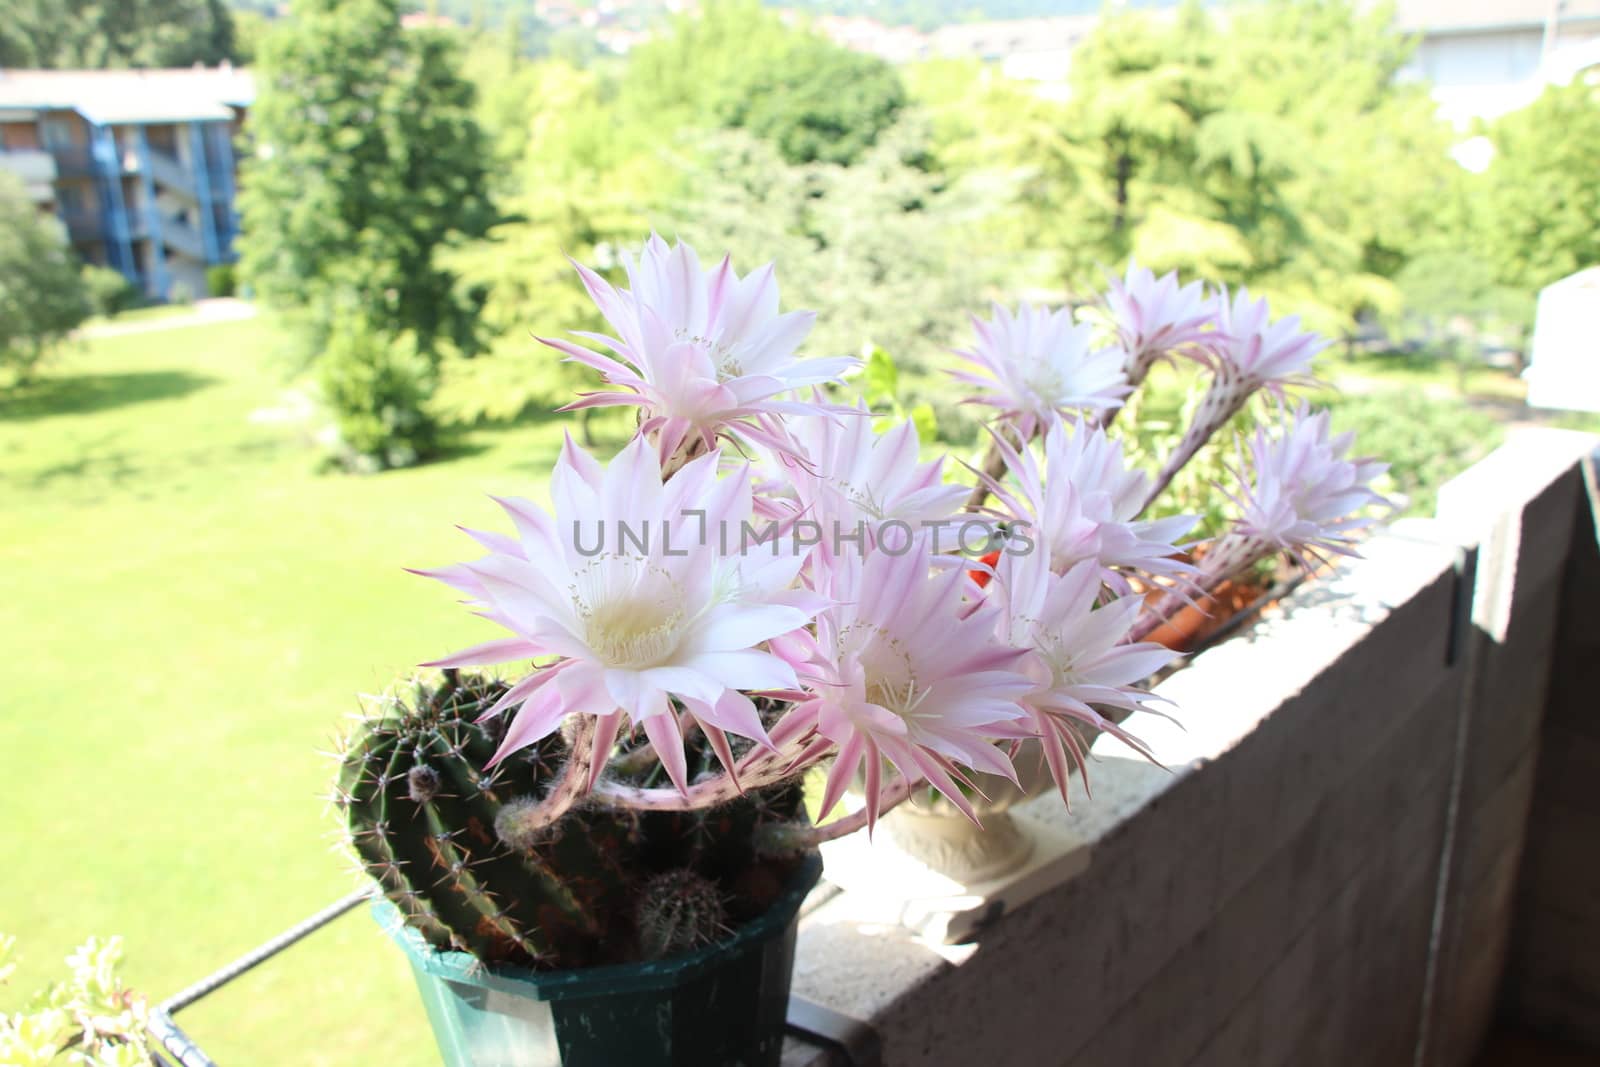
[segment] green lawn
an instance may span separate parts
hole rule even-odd
[[[286,402],[271,327],[256,319],[102,339],[69,350],[34,387],[0,395],[0,624],[11,664],[0,698],[6,819],[0,821],[0,929],[17,934],[24,961],[0,1007],[60,972],[59,961],[87,933],[125,935],[131,983],[160,999],[357,885],[334,846],[334,823],[320,799],[333,768],[324,752],[360,693],[376,691],[413,663],[489,635],[446,591],[400,569],[469,557],[473,547],[452,525],[498,523],[488,492],[539,495],[560,439],[559,421],[471,435],[452,461],[368,478],[318,474],[305,426],[260,415]],[[180,1016],[182,1024],[223,1064],[426,1064],[438,1062],[407,971],[365,916],[353,914]]]

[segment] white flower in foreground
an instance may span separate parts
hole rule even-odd
[[[740,278],[726,257],[716,268],[703,269],[692,247],[681,243],[670,246],[653,234],[637,261],[625,255],[629,289],[619,291],[593,271],[575,263],[592,298],[617,335],[578,334],[614,350],[615,360],[566,341],[542,339],[544,343],[601,372],[610,389],[587,395],[564,409],[635,404],[642,410],[640,433],[656,438],[663,462],[688,440],[693,451],[713,448],[715,437],[728,436],[787,451],[790,447],[782,422],[783,416],[831,410],[825,405],[780,397],[795,390],[833,381],[857,362],[852,358],[798,359],[794,353],[811,329],[815,314],[807,310],[780,314],[778,288],[771,264]]]
[[[943,458],[919,463],[921,442],[911,419],[877,434],[870,413],[863,404],[856,415],[792,420],[792,434],[805,458],[776,457],[790,478],[797,514],[813,524],[823,552],[830,555],[836,550],[861,553],[875,547],[879,534],[895,539],[896,546],[908,543],[909,535],[930,525],[946,523],[958,512],[969,489],[944,483]],[[954,546],[954,532],[940,547]]]
[[[968,400],[997,408],[1003,416],[1013,421],[1025,440],[1054,417],[1075,412],[1094,413],[1119,407],[1132,390],[1124,371],[1122,353],[1114,348],[1094,349],[1092,324],[1074,324],[1070,311],[1035,308],[1025,302],[1015,315],[997,304],[990,322],[973,317],[977,340],[973,350],[956,353],[979,368],[980,373],[954,372],[956,377],[983,390]]]
[[[823,570],[824,591],[835,603],[817,618],[816,662],[800,667],[809,696],[790,712],[794,728],[814,726],[821,737],[802,759],[837,748],[818,817],[829,812],[858,772],[864,773],[869,819],[876,821],[885,759],[910,781],[925,780],[970,817],[974,813],[960,786],[963,766],[1016,779],[1008,758],[993,742],[998,737],[1018,737],[1014,723],[1025,715],[1017,701],[1036,686],[1017,666],[1025,653],[995,640],[996,607],[963,603],[970,580],[957,560],[945,558],[943,573],[932,573],[935,561],[925,537],[904,553],[844,554]]]
[[[1103,430],[1077,423],[1070,427],[1057,421],[1044,436],[1042,469],[1032,449],[1015,450],[1001,441],[1000,447],[1017,487],[1001,481],[992,489],[1011,516],[1026,523],[1026,535],[1047,549],[1053,571],[1063,573],[1086,559],[1096,564],[1105,583],[1124,593],[1129,589],[1124,571],[1181,581],[1194,569],[1177,557],[1180,551],[1175,542],[1192,528],[1199,517],[1184,514],[1157,520],[1138,520],[1149,490],[1149,477],[1140,469],[1127,469],[1120,442],[1108,438]]]
[[[1160,699],[1136,686],[1179,656],[1175,652],[1155,643],[1123,643],[1146,604],[1142,595],[1128,595],[1100,604],[1103,592],[1100,569],[1091,561],[1078,562],[1063,574],[1052,574],[1047,552],[1042,549],[1028,555],[1006,554],[1001,558],[987,598],[1001,604],[998,631],[1002,643],[1031,650],[1024,669],[1038,686],[1021,701],[1036,734],[1041,740],[1048,765],[1065,800],[1072,766],[1085,767],[1086,731],[1107,731],[1148,756],[1145,746],[1102,713],[1102,709],[1137,711]]]
[[[1372,489],[1370,483],[1388,469],[1388,464],[1369,459],[1346,458],[1354,436],[1349,432],[1332,436],[1328,411],[1312,414],[1303,403],[1275,434],[1259,427],[1249,441],[1253,479],[1243,486],[1238,502],[1242,511],[1230,536],[1255,544],[1264,554],[1280,550],[1298,555],[1307,550],[1352,555],[1352,534],[1376,521],[1372,510],[1391,503]]]
[[[1157,278],[1152,271],[1131,260],[1124,279],[1112,278],[1105,298],[1108,314],[1125,357],[1128,381],[1134,386],[1141,384],[1156,361],[1181,353],[1200,355],[1206,345],[1219,336],[1213,328],[1217,312],[1200,281],[1181,287],[1175,271]]]
[[[763,645],[808,623],[821,601],[794,586],[803,557],[766,547],[742,553],[742,525],[752,514],[748,469],[718,479],[718,453],[705,455],[662,482],[659,461],[641,435],[605,468],[568,438],[552,477],[553,517],[526,500],[499,500],[516,527],[516,538],[491,537],[487,558],[427,574],[463,590],[486,617],[512,631],[513,636],[465,650],[429,666],[461,667],[553,656],[557,661],[519,680],[489,714],[518,706],[496,760],[551,733],[570,715],[597,717],[596,775],[625,718],[644,729],[676,787],[686,789],[686,763],[674,697],[701,726],[725,764],[731,766],[726,731],[771,744],[746,691],[795,688],[798,682],[790,665]]]

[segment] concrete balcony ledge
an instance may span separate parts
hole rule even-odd
[[[1363,555],[1166,680],[1157,690],[1175,704],[1182,728],[1156,716],[1138,715],[1128,726],[1155,748],[1162,771],[1106,736],[1094,745],[1093,796],[1068,814],[1055,794],[1021,805],[1022,820],[1047,828],[1025,884],[988,886],[966,904],[985,919],[971,944],[942,944],[888,848],[878,874],[862,841],[836,842],[828,877],[851,885],[809,914],[802,927],[794,993],[875,1030],[885,1064],[1081,1065],[1468,1064],[1497,1014],[1600,1045],[1600,865],[1590,836],[1586,859],[1560,858],[1599,822],[1600,724],[1565,679],[1573,640],[1600,646],[1600,624],[1568,622],[1576,604],[1600,602],[1600,560],[1590,503],[1595,437],[1536,430],[1520,436],[1441,491],[1439,519],[1401,522],[1366,543]],[[817,1045],[791,1038],[785,1067],[840,1063]],[[1562,753],[1540,765],[1541,737],[1562,730]]]
[[[56,160],[46,151],[28,149],[0,149],[0,170],[9,171],[23,182],[31,199],[39,203],[47,203],[55,197],[52,186],[57,176]]]

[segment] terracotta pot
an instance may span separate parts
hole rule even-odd
[[[1261,582],[1242,583],[1227,581],[1222,583],[1204,603],[1204,611],[1192,605],[1186,605],[1145,639],[1178,651],[1191,651],[1207,638],[1219,630],[1238,614],[1253,605],[1267,590],[1268,586]],[[1165,594],[1155,590],[1150,596],[1153,603]]]

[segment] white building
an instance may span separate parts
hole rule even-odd
[[[1405,76],[1432,81],[1442,116],[1464,128],[1475,118],[1493,118],[1530,104],[1547,84],[1568,82],[1577,72],[1600,64],[1600,0],[1398,0],[1398,27],[1421,38]]]
[[[1547,286],[1539,295],[1530,366],[1526,373],[1529,384],[1528,402],[1531,406],[1571,410],[1600,411],[1600,267],[1590,267]]]

